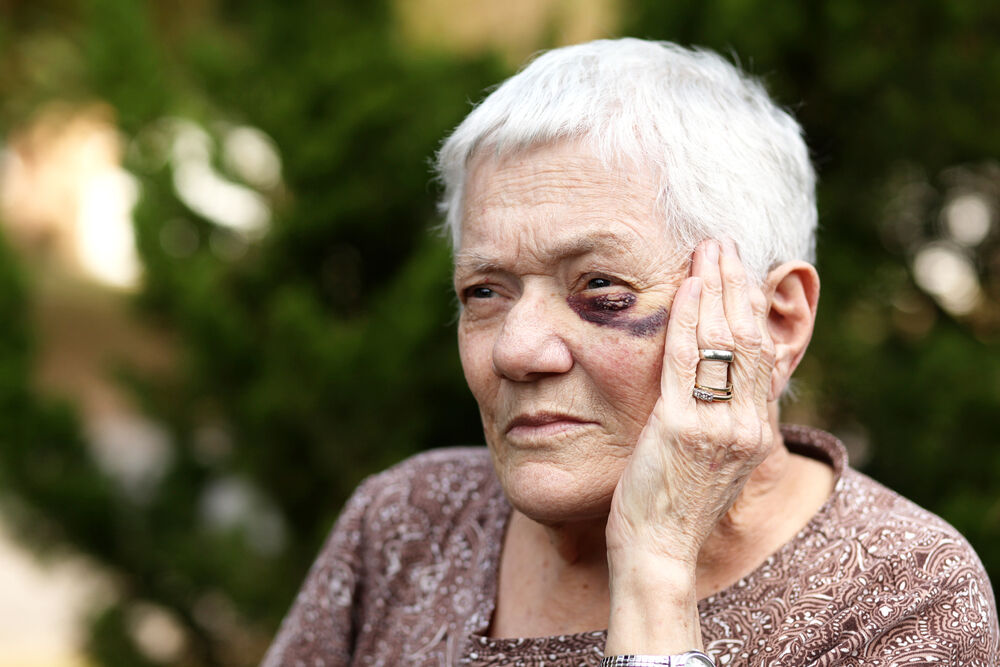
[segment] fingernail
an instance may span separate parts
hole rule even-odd
[[[717,262],[719,258],[719,250],[720,252],[719,244],[714,240],[709,240],[704,245],[705,258],[711,262]]]
[[[730,253],[736,256],[740,256],[739,255],[738,249],[735,243],[732,239],[727,237],[723,241],[723,247],[725,252]]]

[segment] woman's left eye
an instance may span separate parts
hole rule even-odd
[[[590,279],[587,284],[587,289],[599,289],[609,287],[613,284],[611,280],[607,278],[600,277]]]

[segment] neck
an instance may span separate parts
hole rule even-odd
[[[538,572],[545,575],[535,584],[556,589],[566,586],[574,587],[583,582],[588,582],[587,589],[605,590],[608,576],[606,550],[605,529],[606,519],[602,519],[555,526],[539,524],[516,510],[510,520],[509,535],[520,534],[520,543],[531,553],[542,556],[537,560]],[[598,583],[604,583],[604,587],[597,587]]]
[[[511,516],[504,544],[499,576],[497,602],[490,631],[492,637],[546,636],[587,631],[606,627],[610,609],[609,585],[603,520],[560,526],[544,526],[515,510]]]

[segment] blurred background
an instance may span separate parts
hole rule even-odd
[[[820,175],[822,301],[818,329],[784,419],[829,428],[848,444],[854,465],[953,522],[977,548],[995,583],[1000,579],[1000,240],[1000,5],[990,1],[604,0],[322,0],[0,0],[0,665],[249,665],[257,663],[346,496],[364,476],[423,448],[481,442],[477,411],[464,385],[455,347],[448,250],[433,232],[435,188],[427,164],[440,140],[483,94],[538,49],[594,38],[630,35],[708,46],[733,56],[801,119]]]

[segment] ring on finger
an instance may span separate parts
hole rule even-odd
[[[719,349],[707,349],[703,348],[699,350],[699,356],[700,360],[709,361],[719,361],[727,363],[732,363],[735,358],[734,352],[731,350]]]
[[[709,387],[696,383],[693,390],[693,396],[697,399],[706,402],[726,402],[732,400],[733,396],[733,387],[731,383],[727,385],[724,389]]]

